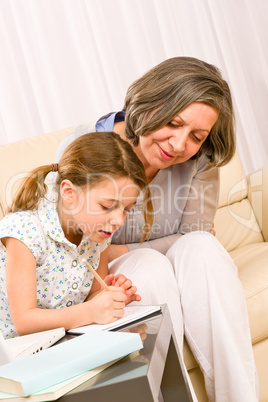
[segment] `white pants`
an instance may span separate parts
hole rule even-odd
[[[170,248],[165,256],[153,250],[147,249],[138,249],[122,256],[110,264],[111,272],[116,273],[123,273],[132,280],[142,298],[142,304],[154,304],[167,303],[175,332],[178,345],[182,354],[183,336],[185,334],[190,347],[204,374],[206,389],[210,401],[225,402],[253,402],[258,401],[258,382],[253,355],[245,297],[237,273],[237,269],[229,255],[212,234],[204,232],[191,232],[177,240]]]
[[[183,361],[183,322],[180,298],[177,285],[174,274],[173,268],[169,260],[162,254],[154,250],[148,248],[144,249],[141,248],[130,252],[116,259],[109,264],[109,273],[117,274],[121,273],[132,280],[133,284],[137,287],[137,292],[142,298],[141,302],[136,302],[133,304],[152,305],[167,304],[173,327],[174,335],[178,346],[182,364],[182,369],[188,382],[189,387],[192,395],[193,401],[197,402],[197,400],[188,373]],[[150,324],[149,333],[153,333],[154,329]],[[161,350],[159,350],[159,356],[161,356]],[[163,401],[160,395],[159,401]]]

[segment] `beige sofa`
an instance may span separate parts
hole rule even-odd
[[[253,348],[260,380],[260,401],[268,401],[268,253],[268,166],[246,178],[238,154],[229,165],[221,169],[221,186],[219,206],[215,220],[215,226],[218,239],[230,253],[239,269],[239,275],[243,285],[248,306]],[[52,163],[55,159],[56,151],[60,142],[73,128],[67,129],[6,145],[0,146],[1,175],[0,180],[0,200],[3,211],[10,200],[18,181],[30,170],[39,165]],[[184,358],[199,401],[207,401],[202,374],[186,343]]]

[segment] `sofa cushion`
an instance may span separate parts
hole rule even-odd
[[[67,134],[73,130],[73,128],[66,128],[68,129],[61,130],[9,144],[3,145],[0,148],[0,157],[1,163],[5,170],[6,175],[2,172],[0,176],[0,202],[4,211],[6,209],[6,205],[10,203],[16,187],[19,182],[29,171],[38,166],[53,163],[55,160],[57,149],[61,141]],[[2,218],[3,212],[0,207],[0,219]]]
[[[216,237],[229,253],[230,252],[235,249],[254,243],[263,242],[263,238],[253,210],[248,199],[247,198],[226,206],[222,207],[217,210],[214,222],[216,233]]]
[[[267,209],[268,203],[268,163],[267,165],[258,170],[247,177],[248,181],[248,197],[250,201],[263,235],[265,241],[268,241],[268,207]]]
[[[268,339],[266,339],[254,345],[253,349],[255,361],[256,366],[258,370],[259,380],[260,390],[259,394],[260,394],[259,402],[267,402],[268,400],[268,390],[267,371],[267,367],[268,345]]]
[[[252,339],[252,343],[254,344],[268,337],[268,314],[267,310],[268,302],[268,272],[267,268],[268,254],[268,243],[266,242],[261,243],[251,244],[235,250],[230,253],[230,254],[239,270],[239,276],[246,296],[249,318]]]
[[[220,169],[220,191],[218,207],[220,208],[224,206],[238,202],[247,197],[248,193],[248,189],[246,177],[243,168],[240,158],[237,152],[236,153],[232,160],[226,165]]]
[[[267,269],[268,253],[268,243],[262,242],[261,243],[251,244],[240,248],[230,253],[239,271],[239,276],[245,293],[249,317],[250,327],[252,340],[252,344],[255,344],[262,340],[267,338],[268,334],[268,316],[267,312],[268,298],[268,273]],[[186,340],[185,339],[183,352],[184,356],[184,360],[187,370],[191,370],[198,367],[198,365],[190,349]]]

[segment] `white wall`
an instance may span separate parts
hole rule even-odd
[[[267,117],[268,99],[268,53],[267,49],[268,29],[267,23],[268,11],[268,1],[262,0],[81,0],[0,0],[0,139],[2,144],[94,120],[107,112],[117,110],[122,107],[126,89],[133,81],[154,65],[167,58],[180,55],[194,56],[217,65],[230,84],[236,108],[238,149],[245,168],[248,173],[268,163],[268,121]]]

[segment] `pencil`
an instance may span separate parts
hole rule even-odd
[[[109,291],[110,290],[106,283],[103,280],[99,275],[87,261],[83,258],[82,261],[83,262],[86,264],[89,269],[96,279],[104,289]]]

